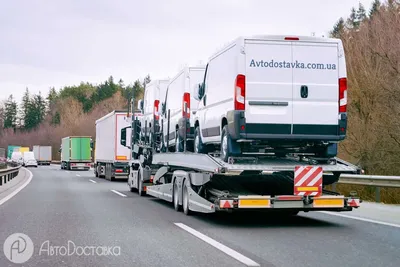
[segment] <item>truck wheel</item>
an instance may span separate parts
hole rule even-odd
[[[183,152],[183,141],[179,136],[178,132],[176,130],[175,145],[175,152]]]
[[[188,182],[186,179],[183,185],[182,192],[182,201],[183,211],[185,215],[190,215],[192,213],[189,208],[189,196],[187,188],[187,184]]]
[[[202,142],[200,133],[200,129],[198,125],[195,130],[194,148],[194,152],[197,153],[206,153],[206,148]]]
[[[174,208],[176,211],[180,211],[179,198],[179,192],[178,187],[176,183],[176,179],[174,182],[173,189],[173,200]]]

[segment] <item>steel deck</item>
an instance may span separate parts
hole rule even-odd
[[[152,165],[164,165],[191,169],[215,173],[237,174],[246,171],[261,171],[265,172],[278,171],[294,171],[295,166],[300,166],[313,165],[322,167],[325,173],[326,172],[356,173],[358,169],[356,166],[336,158],[336,163],[330,164],[313,164],[309,161],[300,161],[299,159],[291,158],[274,158],[272,157],[258,160],[258,162],[250,163],[244,163],[230,164],[225,162],[220,159],[207,154],[200,154],[189,152],[175,152],[171,153],[157,153],[153,154]]]

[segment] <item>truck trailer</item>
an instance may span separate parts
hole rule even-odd
[[[61,169],[72,170],[76,169],[83,170],[90,170],[92,158],[91,153],[91,142],[92,140],[90,136],[70,136],[63,138],[60,150],[61,154]]]
[[[336,157],[322,162],[306,155],[298,154],[291,154],[283,158],[273,155],[230,157],[228,162],[223,161],[218,153],[201,154],[189,152],[157,153],[153,148],[155,144],[145,144],[139,140],[140,129],[138,120],[132,120],[132,137],[127,139],[127,129],[121,129],[121,144],[131,148],[132,154],[128,184],[130,191],[138,191],[140,196],[147,194],[172,203],[177,211],[182,210],[187,215],[192,212],[209,213],[228,211],[228,212],[244,210],[275,211],[282,216],[292,216],[301,211],[350,211],[360,206],[360,200],[356,195],[345,196],[333,191],[329,191],[325,187],[338,181],[341,174],[346,173],[360,174],[361,169],[354,165]]]
[[[52,160],[52,147],[50,146],[44,146],[36,145],[34,146],[33,147],[33,151],[38,165],[50,165]]]
[[[127,116],[127,111],[122,111],[114,110],[96,121],[96,128],[95,151],[94,173],[96,177],[104,178],[109,180],[120,179],[127,179],[129,174],[130,150],[120,144],[120,130],[130,125],[131,116]]]
[[[18,149],[20,148],[20,146],[10,145],[9,144],[7,151],[7,158],[10,159],[12,158],[12,154],[14,151],[15,150],[17,152],[19,151],[14,149]]]

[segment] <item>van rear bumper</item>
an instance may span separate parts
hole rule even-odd
[[[228,125],[228,130],[230,135],[233,140],[247,141],[266,141],[271,140],[275,141],[280,140],[303,141],[340,141],[346,138],[346,126],[347,117],[342,120],[338,120],[338,125],[304,125],[280,124],[246,123],[245,115],[243,111],[229,111],[227,115]],[[338,132],[343,129],[345,131]]]

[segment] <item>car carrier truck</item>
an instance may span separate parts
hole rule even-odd
[[[50,165],[52,160],[52,147],[50,146],[44,146],[36,145],[34,146],[33,147],[33,152],[38,165]]]
[[[132,157],[128,185],[131,191],[138,191],[140,196],[147,194],[173,203],[174,208],[178,211],[182,209],[184,213],[188,215],[192,212],[211,213],[222,211],[249,210],[270,210],[279,211],[279,214],[291,216],[296,214],[300,211],[349,211],[360,206],[360,199],[355,196],[346,196],[325,189],[326,186],[337,182],[342,173],[361,173],[359,168],[336,157],[322,162],[302,154],[289,155],[284,158],[273,155],[264,155],[248,157],[244,156],[238,158],[230,157],[228,162],[223,161],[217,153],[201,154],[188,152],[162,153],[155,153],[154,144],[143,143],[139,138],[141,128],[138,120],[132,120],[132,125],[121,129],[121,144],[131,148]],[[127,138],[127,129],[131,127],[131,138]],[[168,121],[170,117],[170,110],[168,114]]]
[[[114,110],[96,121],[95,157],[94,168],[95,177],[105,178],[109,180],[120,179],[127,179],[129,174],[129,162],[131,158],[130,150],[120,144],[120,133],[121,129],[130,125],[131,117],[127,115],[127,111],[120,111]]]
[[[61,150],[60,148],[61,156],[61,169],[74,170],[74,169],[85,170],[89,170],[91,166],[92,157],[91,156],[91,141],[92,141],[90,136],[70,136],[62,138]]]

